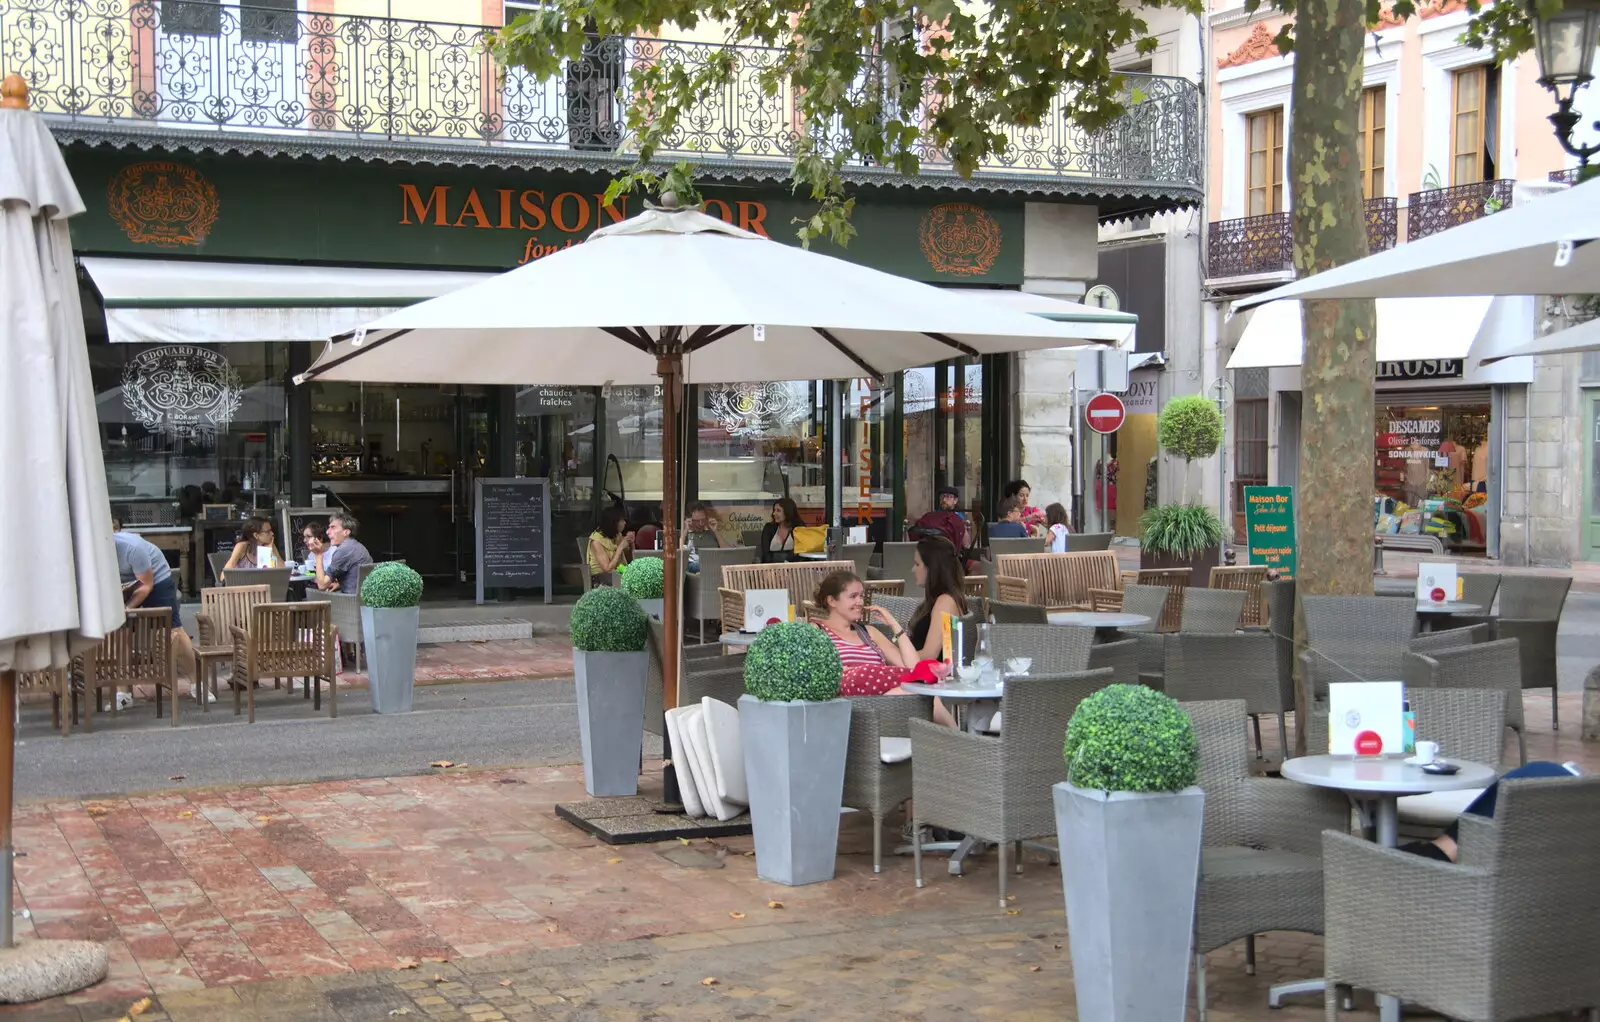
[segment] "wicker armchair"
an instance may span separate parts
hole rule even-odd
[[[842,805],[872,814],[873,827],[873,865],[875,873],[882,873],[883,817],[912,797],[912,774],[909,720],[931,721],[933,701],[918,695],[887,695],[872,697],[852,697],[850,731],[842,800]]]
[[[1494,818],[1465,815],[1459,822],[1459,863],[1445,863],[1333,833],[1323,835],[1326,917],[1325,936],[1326,1018],[1336,1019],[1335,981],[1387,994],[1464,1022],[1503,1022],[1585,1010],[1593,1019],[1600,992],[1600,883],[1600,776],[1503,781],[1498,788]]]
[[[1470,625],[1418,634],[1408,643],[1408,651],[1415,653],[1427,653],[1438,650],[1455,649],[1489,641],[1491,634],[1491,629],[1488,623],[1479,623]]]
[[[1142,615],[1151,619],[1150,624],[1120,630],[1131,634],[1136,643],[1139,677],[1140,682],[1160,690],[1162,684],[1167,636],[1158,630],[1168,602],[1172,597],[1172,591],[1162,586],[1153,586],[1130,583],[1124,588],[1122,606],[1125,612]]]
[[[1186,588],[1178,590],[1184,594],[1180,614],[1180,633],[1232,634],[1239,629],[1247,600],[1247,594],[1240,590],[1205,588]]]
[[[1571,584],[1571,577],[1508,575],[1503,578],[1498,590],[1499,610],[1491,625],[1495,639],[1518,639],[1522,665],[1521,675],[1524,688],[1551,688],[1552,728],[1559,730],[1559,700],[1556,688],[1557,670],[1557,635],[1565,599]]]
[[[719,588],[724,566],[749,564],[753,557],[754,547],[703,547],[698,549],[700,568],[699,572],[684,575],[683,621],[698,621],[699,642],[706,642],[704,623],[708,620],[720,620],[723,611]]]
[[[1016,604],[997,601],[991,601],[988,606],[991,620],[996,624],[1025,624],[1044,625],[1048,624],[1048,612],[1044,606],[1035,604]]]
[[[1066,772],[1060,745],[1069,720],[1081,700],[1112,682],[1109,669],[1008,680],[1001,703],[1005,729],[997,738],[944,728],[922,720],[911,721],[913,781],[915,884],[924,887],[920,824],[945,827],[999,845],[999,905],[1006,908],[1007,845],[1056,834],[1052,785],[1065,780]],[[1016,869],[1022,869],[1018,852]]]
[[[1307,633],[1307,649],[1299,656],[1315,701],[1326,702],[1328,683],[1401,679],[1405,655],[1415,632],[1415,616],[1409,602],[1383,597],[1309,596],[1302,597]]]
[[[1069,533],[1066,539],[1066,551],[1070,553],[1108,551],[1115,534],[1107,531],[1101,533]]]
[[[1116,554],[1108,550],[1082,553],[1003,554],[996,558],[995,598],[1006,602],[1044,605],[1049,610],[1089,609],[1091,589],[1119,589],[1119,578]]]
[[[1293,706],[1294,688],[1293,674],[1295,661],[1294,631],[1295,583],[1292,579],[1264,582],[1261,587],[1262,596],[1267,618],[1267,630],[1274,640],[1280,689],[1286,693],[1287,705]]]
[[[1478,573],[1459,573],[1458,578],[1462,581],[1463,601],[1483,607],[1486,615],[1493,606],[1503,577],[1497,573]]]
[[[1112,672],[1114,684],[1140,684],[1139,645],[1137,638],[1129,637],[1113,642],[1093,644],[1090,648],[1087,667],[1090,671],[1108,667]]]
[[[1499,689],[1505,693],[1505,723],[1517,736],[1519,764],[1527,762],[1521,676],[1520,655],[1516,639],[1505,639],[1458,648],[1419,653],[1414,651],[1407,655],[1404,677],[1408,690],[1423,688],[1458,689],[1481,688]]]
[[[1242,620],[1244,627],[1263,627],[1266,623],[1267,617],[1261,587],[1266,580],[1267,566],[1246,565],[1242,566],[1218,566],[1210,569],[1209,588],[1243,591],[1247,594]]]
[[[1030,673],[1036,675],[1066,675],[1086,670],[1094,637],[1093,629],[1070,626],[1036,625],[995,625],[990,626],[991,653],[997,663],[1003,665],[1007,660],[1020,657],[1032,658]]]
[[[1446,689],[1442,688],[1416,688],[1408,691],[1408,700],[1415,715],[1417,738],[1439,742],[1442,757],[1448,760],[1462,760],[1496,766],[1500,763],[1506,725],[1505,692],[1499,689],[1485,688]],[[1449,826],[1483,789],[1461,789],[1401,797],[1397,801],[1399,822],[1408,829],[1435,830]]]
[[[915,584],[913,567],[916,542],[886,542],[883,544],[882,557],[883,568],[879,569],[871,569],[870,577],[872,581],[885,580],[901,580],[907,587],[903,590],[907,595],[922,596],[921,587]]]
[[[1263,756],[1260,718],[1269,713],[1277,716],[1280,755],[1290,757],[1285,714],[1292,709],[1292,688],[1286,692],[1279,682],[1274,638],[1264,633],[1245,633],[1228,635],[1180,633],[1167,639],[1164,674],[1164,692],[1180,701],[1241,700],[1253,726],[1256,756]]]
[[[870,575],[871,560],[875,549],[875,544],[869,542],[857,544],[844,544],[841,548],[841,559],[848,560],[854,564],[856,574],[863,579],[868,579]]]
[[[217,664],[233,657],[232,630],[233,626],[248,627],[252,607],[272,601],[270,587],[266,585],[248,586],[210,587],[201,591],[201,610],[196,614],[197,638],[195,645],[195,675],[197,683],[207,688],[214,696],[217,690]],[[201,703],[205,712],[209,712],[209,703],[202,694]]]
[[[313,709],[320,711],[322,682],[327,681],[330,691],[330,717],[337,717],[337,675],[334,669],[334,659],[331,606],[325,601],[306,601],[295,603],[267,603],[253,606],[248,630],[236,625],[231,628],[234,645],[233,661],[234,713],[239,715],[241,695],[248,702],[248,721],[253,724],[255,709],[255,682],[263,677],[289,678],[291,691],[293,678],[302,677],[308,698],[314,692]]]
[[[1277,930],[1318,933],[1324,924],[1320,836],[1323,829],[1349,830],[1349,803],[1340,793],[1252,775],[1245,732],[1246,704],[1242,699],[1183,703],[1195,729],[1200,753],[1199,783],[1206,795],[1201,863],[1195,910],[1195,992],[1198,1018],[1206,1019],[1206,953],[1245,938],[1247,970],[1254,972],[1254,934]]]
[[[178,702],[173,659],[171,609],[160,607],[127,609],[125,624],[84,654],[73,660],[71,673],[75,674],[85,698],[84,729],[93,732],[92,715],[99,704],[102,690],[109,687],[113,693],[109,711],[114,718],[118,715],[115,696],[120,687],[147,684],[155,687],[156,717],[162,717],[162,688],[166,689],[172,703],[171,726],[178,725]],[[69,706],[64,715],[73,716]],[[86,698],[92,692],[93,704]]]

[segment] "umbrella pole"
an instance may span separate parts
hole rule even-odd
[[[663,399],[663,563],[664,587],[663,622],[666,648],[662,652],[663,703],[665,710],[677,707],[678,681],[681,654],[681,587],[678,530],[679,514],[678,491],[678,409],[682,383],[682,356],[677,350],[658,358],[658,373],[662,379]],[[681,798],[669,747],[664,757],[663,786],[664,808],[681,810]],[[662,733],[665,738],[668,730],[663,726]]]
[[[0,671],[0,737],[0,950],[13,947],[13,876],[14,854],[12,843],[15,721],[17,712],[17,676],[13,670]],[[70,712],[70,706],[63,706],[63,712]]]

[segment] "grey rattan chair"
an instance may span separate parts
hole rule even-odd
[[[1114,536],[1110,531],[1100,533],[1068,533],[1065,552],[1085,552],[1105,550],[1109,549]]]
[[[1185,592],[1180,617],[1180,632],[1230,634],[1237,631],[1240,626],[1248,594],[1240,590],[1189,587]]]
[[[870,564],[876,544],[870,543],[843,544],[842,553],[839,559],[848,560],[855,564],[855,572],[861,579],[868,579],[870,575]]]
[[[872,697],[852,697],[849,741],[842,800],[842,805],[872,814],[873,827],[873,865],[875,873],[882,873],[883,817],[912,797],[912,764],[910,758],[893,757],[884,747],[883,738],[903,738],[909,746],[909,720],[931,720],[933,701],[917,695],[887,695]]]
[[[1093,629],[1068,626],[1036,625],[997,625],[990,625],[990,637],[996,662],[1003,665],[1006,660],[1019,657],[1032,658],[1030,673],[1036,676],[1069,674],[1086,670],[1094,637]]]
[[[225,584],[231,586],[243,586],[266,585],[270,587],[273,602],[284,602],[287,598],[290,568],[243,568],[237,567],[228,571]]]
[[[997,624],[1013,624],[1048,625],[1048,611],[1043,605],[1009,603],[998,601],[990,601],[989,606],[991,620]]]
[[[920,720],[909,722],[913,749],[913,838],[916,887],[924,887],[920,827],[924,824],[948,828],[998,845],[999,905],[1007,908],[1008,844],[1056,835],[1052,786],[1067,777],[1061,747],[1068,721],[1081,700],[1112,682],[1109,669],[1058,675],[1009,679],[1001,702],[1004,730],[997,738],[958,731]],[[1019,849],[1015,868],[1022,869]]]
[[[1139,657],[1139,643],[1136,638],[1130,637],[1107,643],[1096,643],[1090,647],[1087,667],[1091,670],[1108,667],[1112,670],[1114,684],[1140,684]]]
[[[1337,1017],[1336,982],[1391,995],[1463,1022],[1504,1022],[1588,1010],[1591,1021],[1600,1003],[1600,877],[1600,776],[1511,780],[1499,784],[1494,818],[1464,815],[1459,822],[1459,863],[1441,862],[1338,834],[1323,835],[1326,917],[1325,936],[1326,1018]]]
[[[1415,653],[1427,653],[1432,651],[1461,648],[1475,644],[1489,641],[1491,634],[1490,626],[1486,623],[1475,624],[1419,634],[1412,639],[1408,645],[1408,651]]]
[[[1293,675],[1295,656],[1293,637],[1294,627],[1295,582],[1291,579],[1263,583],[1261,587],[1262,597],[1267,616],[1267,631],[1274,637],[1277,669],[1280,689],[1286,706],[1294,707],[1294,682]]]
[[[1196,1005],[1199,1019],[1206,1019],[1206,953],[1245,938],[1247,970],[1254,972],[1254,934],[1277,930],[1321,933],[1323,918],[1320,834],[1324,829],[1349,830],[1350,812],[1347,800],[1337,792],[1252,775],[1246,732],[1246,704],[1242,699],[1183,703],[1195,728],[1200,754],[1199,784],[1206,793],[1201,864],[1195,914]]]
[[[1280,754],[1287,758],[1292,754],[1287,740],[1286,714],[1293,706],[1283,701],[1284,693],[1278,682],[1275,640],[1263,632],[1228,634],[1182,634],[1167,638],[1163,691],[1179,701],[1221,700],[1242,700],[1253,725],[1256,755],[1263,755],[1260,721],[1261,715],[1272,714],[1277,716]]]
[[[1405,681],[1409,689],[1422,688],[1464,689],[1471,688],[1493,688],[1505,692],[1505,723],[1517,736],[1519,764],[1527,761],[1518,640],[1506,639],[1459,648],[1409,654],[1406,659]]]
[[[896,579],[905,581],[904,595],[922,597],[922,588],[915,583],[914,566],[915,542],[884,542],[882,555],[883,568],[873,570],[872,577],[876,579]]]
[[[1498,689],[1478,688],[1464,689],[1416,688],[1408,691],[1408,700],[1415,715],[1417,738],[1439,742],[1443,759],[1475,762],[1499,767],[1506,723],[1505,693]],[[1397,802],[1400,824],[1408,830],[1448,827],[1482,789],[1464,789],[1401,797]]]
[[[1123,611],[1148,617],[1152,622],[1147,625],[1121,629],[1125,633],[1130,633],[1135,640],[1138,656],[1140,682],[1159,689],[1162,683],[1167,635],[1158,631],[1171,593],[1167,587],[1129,583],[1123,589]]]
[[[1557,688],[1557,635],[1565,599],[1571,584],[1571,577],[1508,575],[1503,577],[1499,589],[1499,609],[1492,626],[1495,639],[1518,639],[1522,665],[1521,675],[1524,688],[1551,688],[1552,728],[1559,730],[1559,701]]]
[[[1462,581],[1463,601],[1483,607],[1487,613],[1494,603],[1503,577],[1497,573],[1475,573],[1459,573],[1458,578]]]
[[[1388,597],[1303,596],[1308,648],[1299,655],[1315,701],[1326,702],[1328,683],[1401,679],[1405,657],[1415,632],[1415,617],[1410,604]]]
[[[754,547],[698,547],[700,571],[684,575],[684,600],[683,621],[698,622],[699,642],[706,643],[705,622],[709,620],[720,621],[722,612],[719,590],[723,566],[733,564],[747,564],[753,560]]]

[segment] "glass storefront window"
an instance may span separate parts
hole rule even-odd
[[[908,370],[902,376],[906,470],[905,483],[906,519],[911,522],[934,508],[937,488],[952,485],[959,491],[960,506],[970,507],[980,502],[981,475],[983,367],[975,358],[943,362],[934,367]]]
[[[722,543],[738,544],[745,532],[758,530],[769,520],[772,502],[786,496],[794,500],[805,521],[820,523],[827,519],[826,473],[821,425],[827,384],[819,381],[789,381],[768,383],[700,386],[696,448],[698,480],[696,499],[711,507]]]
[[[1429,404],[1394,403],[1377,407],[1375,485],[1379,531],[1420,532],[1439,535],[1453,545],[1483,546],[1485,541],[1484,511],[1490,482],[1488,474],[1489,403]]]
[[[88,347],[109,490],[113,507],[127,524],[168,524],[202,515],[202,504],[234,504],[240,508],[270,509],[287,484],[284,380],[288,359],[285,344],[243,343],[209,345],[91,343]]]
[[[575,557],[594,526],[593,503],[596,474],[596,392],[591,388],[529,386],[516,389],[514,471],[516,476],[543,477],[549,480],[551,511],[551,548],[554,564],[564,566],[560,583],[576,589],[582,583]]]
[[[847,526],[868,526],[870,538],[875,542],[890,539],[886,527],[894,502],[893,480],[896,452],[889,427],[896,392],[891,388],[877,386],[869,379],[856,379],[841,386],[844,397],[842,412],[844,435],[841,445],[841,503],[843,524]]]

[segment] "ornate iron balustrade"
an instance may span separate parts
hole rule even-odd
[[[1564,170],[1553,171],[1548,174],[1548,180],[1553,183],[1562,183],[1570,185],[1579,183],[1579,175],[1582,168],[1569,168]]]
[[[1398,212],[1397,199],[1393,197],[1377,197],[1365,199],[1365,215],[1369,252],[1378,252],[1393,248],[1397,244],[1398,234]]]
[[[701,67],[723,48],[712,44],[629,38],[598,39],[560,75],[541,80],[517,69],[503,75],[483,46],[490,27],[251,7],[222,6],[211,0],[0,0],[0,71],[26,77],[35,107],[71,133],[140,138],[181,136],[186,144],[221,147],[216,138],[296,138],[300,144],[268,151],[357,151],[375,156],[398,149],[458,150],[463,162],[536,163],[541,152],[592,153],[603,163],[625,145],[623,127],[629,67],[666,61]],[[1122,119],[1093,133],[1067,123],[1061,102],[1040,128],[1012,130],[1010,150],[979,168],[978,176],[1049,182],[1094,194],[1094,182],[1119,182],[1115,195],[1153,198],[1165,208],[1197,200],[1201,188],[1199,95],[1192,81],[1129,74],[1130,107]],[[778,58],[776,50],[737,46],[738,75],[722,95],[688,114],[660,156],[786,167],[804,131],[833,151],[845,142],[840,125],[800,123],[792,95],[764,96],[757,77]],[[945,155],[929,147],[920,154],[926,174],[952,173]],[[875,70],[856,83],[858,93],[881,87],[882,74]],[[919,110],[895,112],[902,119],[926,120],[931,102]]]
[[[1408,207],[1408,239],[1415,240],[1483,217],[1511,206],[1513,201],[1513,180],[1497,179],[1469,184],[1410,193]]]
[[[1209,231],[1207,250],[1207,275],[1211,278],[1227,278],[1269,273],[1293,272],[1291,213],[1285,211],[1211,223]]]

